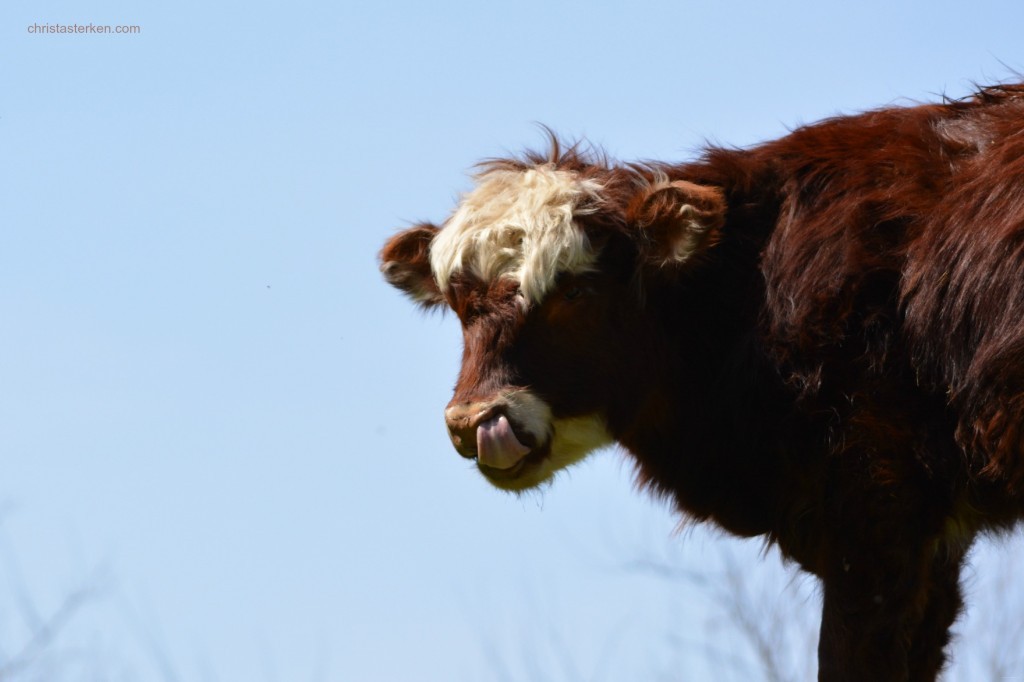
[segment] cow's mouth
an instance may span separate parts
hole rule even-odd
[[[509,421],[505,414],[500,414],[477,426],[477,465],[481,473],[496,487],[511,490],[520,490],[535,486],[550,476],[550,467],[545,466],[550,452],[550,441],[538,444],[532,434]]]
[[[496,487],[508,490],[523,490],[537,485],[551,476],[551,468],[548,464],[549,445],[545,446],[537,450],[532,450],[512,466],[504,469],[496,468],[477,460],[478,470]]]
[[[601,414],[555,417],[547,402],[527,389],[518,389],[505,392],[490,401],[472,402],[453,401],[444,412],[453,446],[460,455],[475,462],[481,474],[495,487],[511,491],[520,491],[539,486],[551,479],[556,472],[578,461],[591,451],[611,443],[612,439]]]
[[[524,441],[528,439],[518,434],[504,413],[499,413],[479,424],[476,429],[477,459],[480,464],[489,468],[505,471],[516,468],[531,451],[530,445]]]

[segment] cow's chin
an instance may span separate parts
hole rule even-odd
[[[547,441],[534,448],[511,467],[500,469],[478,463],[479,470],[490,483],[500,489],[516,492],[538,487],[551,480],[557,472],[583,459],[589,453],[613,442],[603,419],[596,415],[551,420],[550,428],[551,436]]]

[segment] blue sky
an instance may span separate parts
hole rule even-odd
[[[417,314],[377,273],[376,252],[391,233],[414,219],[443,219],[476,160],[544,142],[536,123],[603,145],[614,157],[685,160],[706,140],[746,146],[821,117],[890,103],[967,94],[972,83],[1010,79],[1024,67],[1024,5],[1013,2],[588,2],[198,3],[12,1],[0,6],[0,442],[4,600],[23,590],[44,613],[83,580],[103,586],[66,632],[68,657],[122,680],[452,680],[553,679],[672,679],[700,674],[700,656],[671,645],[670,632],[694,640],[709,620],[707,606],[664,583],[623,568],[640,555],[674,552],[694,566],[715,559],[721,542],[714,534],[674,532],[679,521],[662,503],[637,493],[622,453],[602,452],[539,494],[516,498],[492,490],[451,450],[440,418],[456,373],[460,339],[455,318]],[[30,24],[141,25],[138,35],[32,35]],[[0,643],[9,651],[24,634],[21,609],[0,616]]]

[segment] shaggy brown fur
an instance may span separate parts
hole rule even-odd
[[[545,299],[534,306],[517,303],[514,280],[483,281],[470,271],[458,273],[442,294],[425,260],[436,227],[423,224],[392,239],[381,255],[388,279],[426,305],[447,304],[457,312],[465,328],[466,354],[452,405],[460,409],[457,448],[474,457],[473,428],[501,412],[529,454],[509,471],[480,470],[505,488],[537,484],[551,473],[533,474],[552,455],[550,442],[499,397],[511,390],[523,391],[550,411],[551,422],[588,417],[633,455],[643,484],[672,498],[683,513],[743,536],[763,535],[821,580],[825,594],[818,664],[821,680],[933,680],[942,668],[949,629],[962,606],[958,573],[977,533],[1009,528],[1024,516],[1024,85],[985,88],[971,98],[940,104],[890,108],[827,120],[748,150],[712,148],[691,164],[621,164],[572,148],[485,163],[482,172],[552,167],[601,183],[600,201],[575,217],[599,260],[593,273],[563,273]]]

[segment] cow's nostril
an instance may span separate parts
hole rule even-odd
[[[493,411],[486,404],[474,403],[454,405],[445,410],[445,419],[453,445],[459,454],[470,459],[474,459],[478,456],[476,434],[478,425],[493,415]]]
[[[449,426],[450,437],[453,445],[459,454],[466,458],[473,459],[477,458],[477,447],[475,433],[475,428],[471,429],[465,429],[453,428]]]

